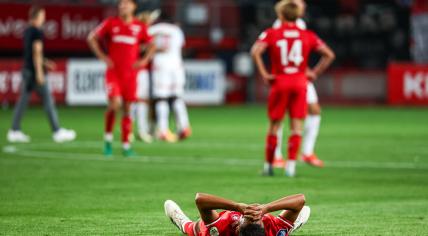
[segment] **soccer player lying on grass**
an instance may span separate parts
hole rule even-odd
[[[198,193],[195,200],[201,219],[195,222],[193,222],[187,217],[176,203],[168,199],[164,205],[166,214],[170,219],[180,230],[183,233],[190,236],[229,236],[238,235],[242,236],[246,235],[257,236],[275,236],[277,235],[286,236],[297,230],[307,222],[310,214],[310,208],[305,205],[305,197],[301,194],[289,196],[280,199],[266,204],[251,204],[239,203],[209,194]],[[276,217],[269,213],[279,211],[283,211]],[[225,210],[219,213],[215,210]]]

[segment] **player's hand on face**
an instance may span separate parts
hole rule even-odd
[[[306,72],[306,75],[310,81],[315,81],[318,77],[316,73],[312,70],[308,69]]]
[[[263,210],[262,205],[258,204],[250,204],[245,208],[244,213],[243,212],[245,218],[252,222],[257,222],[261,220],[263,216]]]

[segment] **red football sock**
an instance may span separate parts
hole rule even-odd
[[[301,139],[301,135],[294,134],[289,137],[288,144],[288,159],[291,160],[295,160],[297,159],[297,155],[300,148],[302,137]]]
[[[276,150],[277,142],[278,140],[276,135],[268,135],[266,141],[266,154],[265,152],[266,158],[266,162],[270,164],[272,164],[274,160],[275,148]]]
[[[130,117],[131,116],[124,116],[122,119],[121,132],[122,130],[122,142],[125,144],[129,144],[129,136],[132,131],[132,121]]]
[[[108,110],[105,114],[105,133],[109,134],[113,132],[113,129],[115,121],[115,112],[111,110]]]
[[[184,229],[184,230],[187,235],[194,235],[194,227],[195,223],[193,222],[187,222],[186,224],[185,222]]]

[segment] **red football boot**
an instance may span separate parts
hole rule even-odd
[[[314,154],[307,156],[303,155],[302,158],[303,161],[308,164],[315,167],[322,168],[324,167],[324,162],[322,160],[318,159],[318,157]]]

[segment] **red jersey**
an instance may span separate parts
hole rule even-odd
[[[223,211],[217,220],[210,224],[204,225],[202,221],[199,227],[201,232],[198,236],[209,236],[213,235],[226,236],[233,236],[237,235],[237,227],[242,219],[242,214],[238,212],[228,211]],[[281,218],[280,216],[276,217],[267,213],[266,215],[264,215],[262,220],[264,229],[265,229],[266,236],[285,236],[289,235],[290,230],[293,228],[293,224],[285,219]]]
[[[113,17],[105,20],[96,30],[96,35],[101,39],[107,40],[108,54],[114,65],[114,69],[129,69],[138,60],[140,53],[140,45],[144,43],[149,43],[153,39],[149,36],[147,26],[136,19],[134,19],[128,24],[118,17]]]
[[[323,41],[314,33],[312,31],[299,29],[294,23],[284,23],[282,26],[276,29],[272,28],[268,29],[261,34],[257,42],[266,43],[268,47],[270,57],[272,74],[278,76],[284,75],[287,76],[305,75],[307,69],[310,53],[325,45]]]

